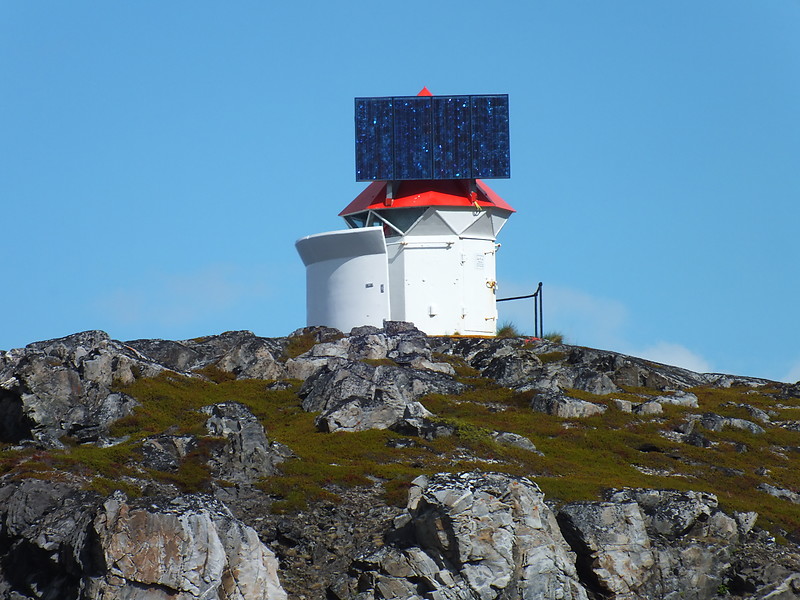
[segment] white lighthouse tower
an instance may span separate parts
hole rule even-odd
[[[509,177],[507,96],[429,96],[425,88],[418,97],[356,99],[357,179],[374,181],[340,213],[350,229],[319,234],[300,239],[295,245],[307,269],[307,325],[328,325],[346,331],[360,325],[382,325],[384,320],[410,321],[429,335],[495,335],[497,324],[495,259],[498,247],[496,237],[514,210],[475,175]]]

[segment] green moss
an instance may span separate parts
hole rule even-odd
[[[544,364],[555,362],[560,362],[564,360],[567,356],[566,352],[556,351],[544,353],[537,355],[541,362]]]
[[[480,378],[480,372],[476,369],[467,364],[467,363],[462,357],[443,353],[438,353],[434,352],[432,355],[432,359],[436,362],[443,362],[451,365],[458,377],[476,378]]]
[[[234,373],[220,369],[216,364],[209,364],[202,368],[195,371],[197,373],[206,377],[214,383],[221,383],[236,380],[236,376]]]
[[[409,490],[411,486],[411,480],[401,479],[393,479],[387,481],[384,485],[384,500],[388,506],[405,507],[407,504]]]
[[[800,531],[800,507],[755,490],[762,483],[800,491],[800,470],[793,468],[798,454],[781,456],[777,448],[800,448],[800,433],[770,425],[762,435],[727,427],[720,433],[696,429],[715,444],[707,449],[667,440],[661,433],[685,422],[689,414],[708,412],[753,420],[740,403],[771,411],[777,403],[768,390],[696,388],[700,409],[664,404],[664,413],[653,419],[613,409],[587,419],[565,419],[532,411],[529,406],[535,392],[518,393],[482,378],[458,357],[437,354],[434,359],[451,363],[469,388],[457,396],[429,395],[420,401],[443,422],[453,427],[456,435],[429,440],[405,437],[387,430],[327,434],[316,431],[314,415],[301,410],[296,381],[290,390],[270,391],[265,381],[228,379],[207,371],[205,379],[183,377],[173,373],[138,381],[122,390],[141,402],[133,414],[112,426],[113,436],[129,435],[129,440],[110,449],[74,444],[61,451],[0,448],[0,472],[8,477],[83,478],[88,488],[104,493],[118,488],[130,495],[139,493],[135,481],[145,475],[188,491],[205,490],[212,481],[206,462],[218,440],[207,436],[200,407],[233,399],[246,405],[266,428],[268,437],[289,446],[298,457],[280,465],[281,472],[258,483],[273,499],[273,512],[301,511],[309,502],[336,502],[342,488],[383,484],[386,503],[404,506],[411,481],[420,474],[478,469],[528,476],[538,483],[549,499],[561,502],[599,499],[604,488],[635,487],[690,489],[715,493],[726,511],[758,511],[760,526],[773,530]],[[201,442],[175,473],[143,472],[139,463],[142,438],[166,432],[197,435]],[[573,397],[613,407],[614,397],[640,403],[640,394],[659,394],[658,389],[626,388],[625,392],[600,396],[577,390],[566,390]],[[509,431],[529,438],[545,456],[494,442],[492,431]],[[800,411],[800,399],[782,400],[781,419]],[[411,442],[410,447],[395,447],[400,441]]]
[[[97,492],[103,496],[107,496],[118,490],[123,492],[130,498],[136,498],[142,495],[140,488],[130,483],[116,479],[106,478],[108,477],[97,476],[84,488],[88,490]]]
[[[317,342],[316,335],[312,332],[305,332],[303,333],[289,337],[283,354],[283,359],[295,358],[311,349]],[[331,338],[331,340],[340,339],[345,336],[343,334],[339,334]]]

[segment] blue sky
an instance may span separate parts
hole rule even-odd
[[[510,98],[512,179],[489,182],[517,211],[499,238],[498,271],[501,296],[530,292],[543,280],[545,329],[563,332],[569,342],[630,353],[696,369],[794,381],[800,379],[799,277],[800,156],[800,0],[541,1],[271,2],[82,2],[4,0],[0,14],[0,348],[7,349],[87,329],[103,329],[119,340],[147,337],[182,339],[243,328],[265,336],[282,336],[305,324],[304,269],[293,247],[297,237],[344,227],[337,215],[365,186],[354,178],[353,97],[414,94],[426,84],[434,94],[508,93]],[[501,318],[532,331],[531,304],[501,304]]]

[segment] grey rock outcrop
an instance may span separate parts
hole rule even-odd
[[[760,483],[757,487],[758,490],[780,499],[786,500],[795,504],[800,504],[800,494],[793,491],[771,485],[767,483]]]
[[[106,498],[91,492],[81,492],[65,484],[30,480],[0,487],[0,544],[6,549],[0,567],[0,594],[3,598],[56,600],[80,599],[87,600],[133,599],[210,600],[285,600],[287,596],[280,585],[277,574],[278,565],[272,552],[260,542],[254,530],[235,520],[224,506],[208,496],[191,495],[170,499],[159,496],[131,502],[120,492]]]
[[[193,436],[183,436],[163,434],[149,437],[143,440],[140,452],[142,456],[142,464],[148,468],[166,472],[176,472],[181,462],[197,445],[197,438]]]
[[[379,598],[480,600],[544,598],[583,599],[587,597],[578,580],[573,557],[561,534],[553,514],[543,501],[543,496],[536,485],[527,479],[489,473],[461,473],[421,477],[415,480],[409,494],[407,513],[396,519],[395,542],[354,562],[349,576],[332,587],[330,591],[334,598],[368,600]]]
[[[510,432],[493,431],[491,437],[498,443],[503,445],[515,447],[535,453],[539,455],[543,455],[535,446],[529,438]]]
[[[765,433],[764,428],[751,421],[744,419],[729,417],[724,417],[717,414],[708,412],[698,417],[700,424],[706,429],[717,432],[722,431],[725,427],[729,427],[746,431],[750,433],[761,435]]]
[[[675,599],[679,598],[702,599],[713,597],[724,583],[733,555],[732,548],[747,531],[739,527],[736,520],[719,510],[716,497],[710,494],[667,490],[626,489],[609,493],[607,502],[585,502],[566,504],[557,514],[565,536],[578,556],[578,568],[587,587],[601,596],[621,599],[652,598]]]
[[[373,366],[360,361],[343,360],[334,367],[324,365],[305,381],[299,393],[304,410],[321,413],[317,420],[318,427],[324,431],[357,431],[374,428],[385,429],[398,424],[401,420],[430,416],[429,412],[416,400],[422,396],[431,393],[458,393],[466,387],[449,375],[423,369],[404,368],[387,365]]]
[[[662,390],[683,390],[687,388],[708,383],[717,377],[665,365],[613,352],[553,343],[543,340],[527,341],[519,338],[484,340],[437,338],[434,347],[436,351],[460,356],[485,376],[495,378],[501,385],[522,391],[533,390],[552,392],[573,388],[599,395],[621,392],[621,386],[646,387]]]
[[[633,502],[639,505],[650,540],[655,561],[654,575],[643,587],[645,597],[656,597],[668,600],[681,598],[700,599],[713,597],[723,582],[731,564],[733,549],[740,540],[741,531],[735,519],[721,511],[715,495],[699,492],[684,492],[672,490],[625,489],[609,492],[608,499],[612,502],[624,503]]]
[[[543,598],[710,599],[726,590],[748,599],[783,599],[800,595],[800,556],[794,531],[777,530],[787,544],[778,544],[756,526],[757,513],[724,514],[711,493],[626,489],[609,492],[602,501],[570,503],[555,511],[531,480],[493,473],[442,474],[414,481],[405,510],[399,505],[408,469],[472,468],[477,463],[549,478],[556,490],[572,474],[557,450],[581,436],[590,441],[599,427],[617,428],[630,445],[616,456],[647,476],[709,476],[709,490],[740,482],[747,493],[790,512],[800,500],[789,470],[800,443],[793,440],[800,387],[714,374],[699,374],[611,352],[524,339],[428,338],[409,323],[387,323],[383,328],[360,327],[347,334],[324,327],[304,328],[285,338],[261,338],[247,331],[182,341],[146,340],[118,343],[101,332],[87,332],[0,353],[0,442],[5,442],[0,483],[0,600],[282,598],[274,549],[293,598],[335,598],[358,600],[394,598],[462,600],[503,600]],[[293,477],[270,483],[291,451],[267,437],[280,431],[294,441],[298,430],[259,420],[246,406],[219,394],[238,387],[232,378],[272,380],[241,385],[254,412],[260,401],[282,403],[263,412],[308,419],[296,410],[318,411],[317,427],[325,432],[390,428],[368,452],[407,461],[401,468],[361,469],[363,460],[322,459],[344,475],[325,483],[307,506],[284,494]],[[190,406],[225,400],[205,407],[205,434],[195,413],[153,430],[143,409],[148,435],[111,440],[108,427],[135,408],[136,402],[124,394],[126,384],[174,370],[155,384],[159,394],[173,384],[209,397]],[[106,490],[118,469],[120,487],[146,494],[136,499],[76,489],[78,485]],[[489,381],[453,376],[459,357]],[[178,492],[189,487],[211,491],[216,499]],[[713,396],[707,387],[751,386]],[[441,407],[442,419],[430,414],[421,404]],[[290,397],[298,384],[290,378],[304,379],[299,399]],[[579,391],[608,396],[590,402]],[[749,452],[749,460],[737,464],[735,452]],[[562,422],[596,415],[589,423]],[[451,395],[426,402],[424,394]],[[614,433],[597,438],[613,444]],[[791,530],[791,519],[775,519]]]
[[[607,410],[606,406],[571,397],[565,394],[556,392],[549,392],[535,395],[530,405],[533,410],[540,412],[565,418],[581,418],[601,414]]]
[[[108,426],[116,420],[131,413],[135,404],[134,400],[125,394],[112,391],[115,385],[132,383],[136,377],[152,377],[163,371],[163,367],[122,343],[112,340],[103,331],[87,331],[62,338],[31,344],[22,349],[5,352],[0,368],[0,441],[15,443],[30,439],[43,447],[61,447],[60,437],[70,436],[80,442],[101,441],[108,436]]]
[[[800,557],[789,548],[776,543],[766,532],[762,531],[749,536],[735,551],[729,584],[730,591],[737,596],[757,600],[792,600],[800,597]]]
[[[635,598],[642,595],[655,573],[653,568],[656,560],[645,526],[645,520],[638,505],[634,502],[579,502],[565,505],[558,513],[558,519],[565,537],[578,557],[577,566],[587,584],[601,595],[616,598]]]
[[[284,461],[292,452],[283,445],[270,442],[262,425],[247,407],[237,402],[227,402],[204,407],[201,411],[210,416],[206,422],[208,434],[225,439],[224,443],[211,450],[210,465],[215,476],[230,482],[243,483],[252,483],[258,479],[277,473],[276,465]]]
[[[428,337],[409,323],[399,322],[386,322],[383,329],[367,326],[354,328],[349,336],[342,336],[318,343],[305,353],[286,361],[287,372],[290,377],[305,380],[321,367],[335,368],[343,361],[384,361],[394,365],[418,369],[424,369],[453,375],[453,368],[447,363],[434,361]]]
[[[283,351],[285,343],[274,339],[258,337],[249,331],[232,331],[217,335],[181,341],[157,340],[132,340],[126,344],[167,368],[180,372],[192,372],[211,365],[238,378],[281,379],[287,376],[285,367],[278,359]]]

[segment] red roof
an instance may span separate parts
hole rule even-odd
[[[387,182],[376,181],[368,185],[338,216],[345,216],[373,209],[437,206],[468,207],[473,206],[473,201],[470,195],[469,180],[408,180],[394,183],[394,198],[387,201],[386,194]],[[476,180],[476,203],[483,208],[494,207],[513,212],[517,212],[481,180]]]

